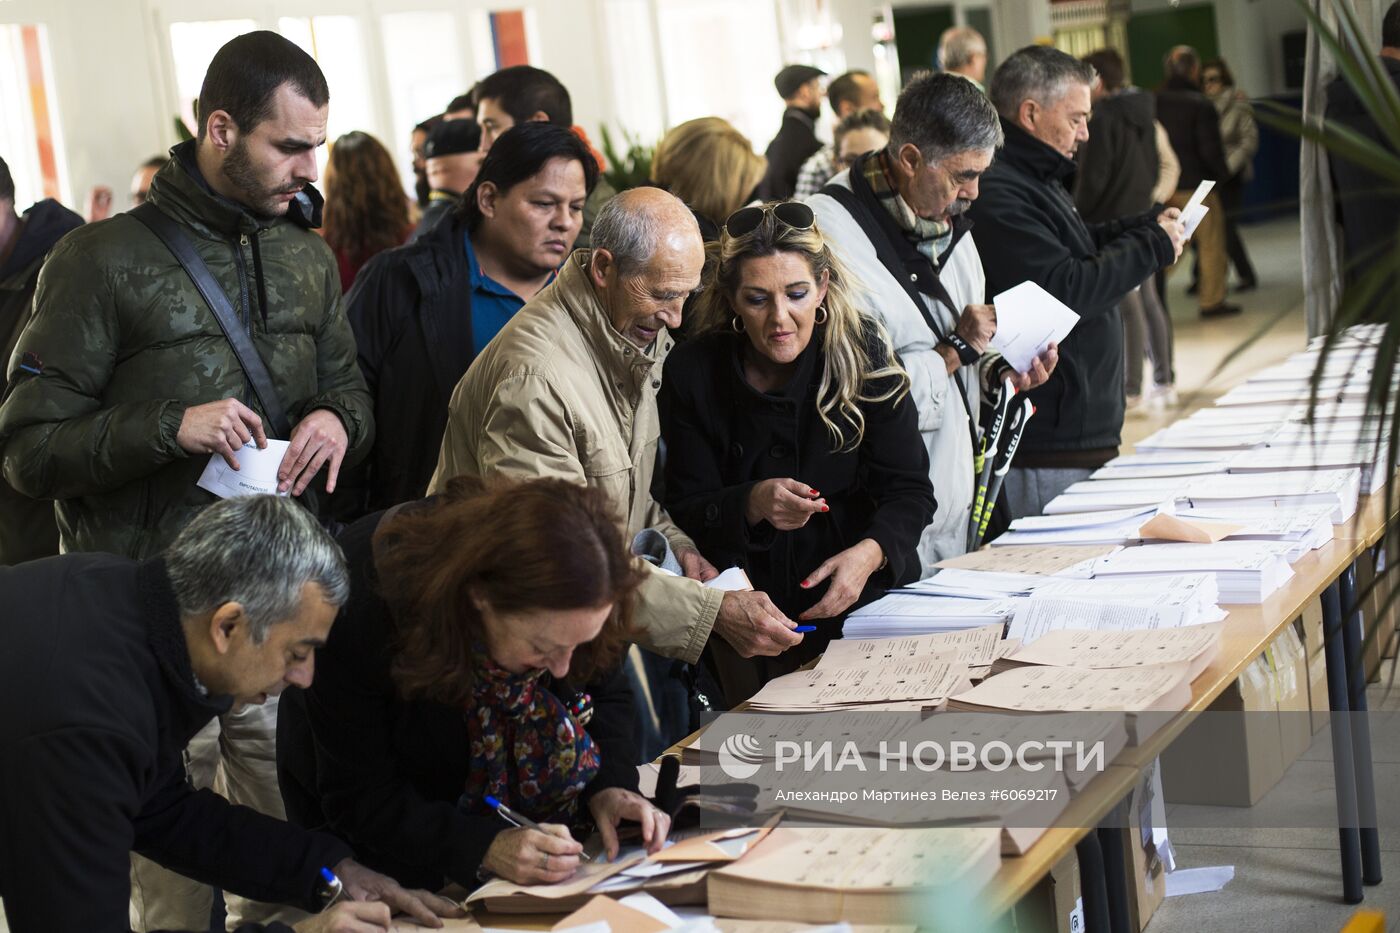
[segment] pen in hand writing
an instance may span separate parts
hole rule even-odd
[[[546,832],[539,824],[528,818],[515,812],[492,796],[486,795],[484,799],[487,805],[494,809],[496,813],[509,823],[517,827],[531,829],[542,832]],[[580,851],[579,858],[583,861],[593,861],[586,853]]]

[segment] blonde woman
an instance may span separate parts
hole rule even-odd
[[[844,615],[890,588],[921,577],[916,545],[936,506],[908,380],[879,324],[852,304],[850,283],[816,228],[812,210],[800,202],[781,202],[739,209],[724,223],[717,262],[701,294],[694,337],[669,355],[659,397],[666,450],[665,499],[669,512],[717,567],[740,565],[786,616],[814,628],[798,645],[777,657],[741,659],[714,638],[711,658],[729,704],[740,702],[770,678],[795,669],[839,636]]]
[[[650,179],[683,200],[698,217],[707,240],[717,237],[719,222],[753,199],[755,190],[766,169],[766,160],[755,152],[749,140],[729,123],[719,117],[706,117],[688,121],[673,128],[661,139],[653,159]]]

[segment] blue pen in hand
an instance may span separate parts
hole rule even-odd
[[[535,830],[548,833],[536,822],[512,810],[491,795],[485,795],[484,799],[487,805],[494,809],[496,813],[513,826]],[[585,853],[581,851],[578,857],[583,861],[591,861],[590,857]]]
[[[794,627],[791,631],[799,634],[812,632],[816,630],[817,626],[813,625],[799,625]]]
[[[344,892],[343,884],[331,869],[322,866],[320,872],[322,883],[319,888],[323,904],[323,910],[328,909],[339,900]]]

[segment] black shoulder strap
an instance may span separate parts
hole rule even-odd
[[[240,363],[268,420],[269,436],[285,439],[290,437],[291,423],[265,363],[226,294],[179,225],[153,203],[148,201],[128,212],[147,227],[162,241],[182,267],[213,313]]]

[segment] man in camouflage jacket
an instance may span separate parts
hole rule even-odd
[[[195,484],[211,454],[234,463],[247,442],[263,444],[273,431],[219,322],[167,247],[138,219],[126,214],[82,227],[54,248],[40,274],[32,319],[21,334],[9,363],[9,392],[0,410],[0,461],[6,479],[25,496],[55,499],[61,546],[65,552],[102,550],[141,559],[160,552],[213,497]],[[372,403],[357,364],[353,335],[343,311],[337,265],[327,245],[312,230],[320,221],[316,151],[325,141],[329,94],[324,76],[309,55],[273,32],[252,32],[233,39],[214,55],[199,95],[199,137],[176,147],[153,181],[148,198],[183,231],[225,292],[265,363],[293,427],[279,471],[279,488],[299,497],[325,465],[330,488],[343,462],[354,462],[372,443]],[[191,741],[186,752],[188,778],[198,788],[217,784],[229,799],[281,819],[284,815],[275,772],[276,697],[224,713]],[[212,898],[208,885],[176,875],[132,853],[132,930],[207,930]],[[241,923],[299,919],[284,908],[245,901],[229,893],[225,899],[232,929]]]
[[[63,551],[105,551],[141,559],[158,553],[214,496],[195,485],[209,457],[223,448],[187,430],[202,405],[227,419],[224,431],[254,435],[254,421],[271,436],[243,370],[212,312],[168,249],[141,222],[125,214],[78,229],[52,252],[40,276],[33,319],[21,336],[9,364],[10,393],[0,409],[0,460],[9,483],[26,496],[55,499]],[[307,184],[282,217],[263,217],[213,191],[199,171],[194,141],[179,145],[151,185],[150,200],[183,228],[250,330],[294,425],[293,440],[325,412],[345,434],[350,458],[368,449],[372,438],[371,401],[356,362],[354,340],[341,306],[336,262],[323,240],[309,229],[319,224],[321,196]]]

